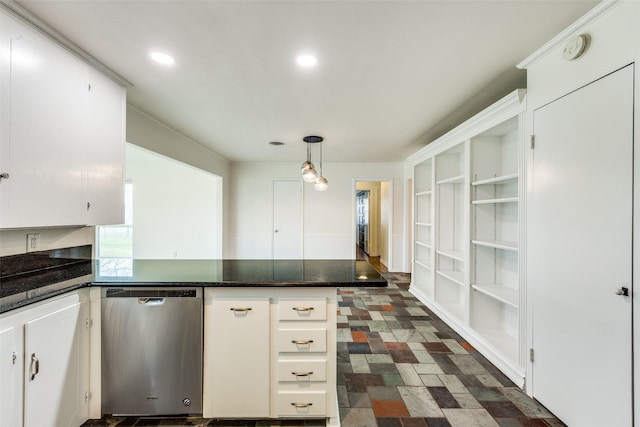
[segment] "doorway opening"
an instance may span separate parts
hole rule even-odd
[[[389,235],[391,230],[392,218],[392,182],[387,180],[356,180],[355,185],[355,219],[354,223],[355,231],[354,235],[355,259],[369,261],[378,271],[387,271],[392,262],[391,239]]]

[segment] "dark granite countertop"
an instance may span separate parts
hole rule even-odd
[[[343,287],[356,286],[386,286],[388,281],[367,261],[345,260],[96,260],[95,264],[93,285],[102,286],[119,285],[123,283],[145,286],[181,286],[255,287],[264,286],[278,287],[289,286]]]
[[[91,245],[0,258],[0,314],[5,312],[85,286],[143,286],[254,287],[346,287],[356,286],[379,287],[387,286],[387,280],[366,261],[346,260],[151,260],[109,259],[91,260]]]

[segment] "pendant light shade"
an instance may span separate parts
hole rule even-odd
[[[312,162],[308,161],[305,161],[301,166],[301,173],[304,174],[306,170],[310,168],[314,168],[315,170],[315,167]]]
[[[315,190],[320,191],[326,191],[328,188],[328,182],[325,177],[320,176],[316,181],[314,186]]]
[[[304,181],[308,182],[312,182],[316,181],[317,176],[317,172],[315,168],[311,165],[303,170],[302,176]]]

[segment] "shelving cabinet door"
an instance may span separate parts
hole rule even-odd
[[[25,323],[24,328],[25,350],[24,389],[24,427],[44,427],[77,426],[83,424],[88,418],[88,383],[89,379],[88,366],[88,330],[85,325],[85,321],[88,317],[89,303],[85,301],[76,303]]]
[[[203,416],[226,418],[269,417],[270,407],[270,298],[234,298],[215,297],[205,305],[205,375],[210,377],[205,380],[205,399],[204,406],[212,409],[212,413]]]
[[[11,19],[3,15],[2,22],[8,26],[2,30],[3,44],[9,48],[10,55],[7,63],[3,62],[3,71],[9,73],[9,80],[3,72],[2,91],[3,104],[2,129],[2,173],[7,173],[9,177],[1,181],[2,201],[0,207],[0,228],[16,227],[80,225],[86,223],[86,203],[84,199],[82,184],[83,151],[82,142],[84,129],[82,125],[86,103],[85,81],[88,67],[69,53],[33,31],[19,26]]]
[[[4,324],[0,324],[0,397],[0,426],[17,426],[22,425],[22,390],[21,386],[22,378],[22,345],[19,334],[21,332],[20,328],[2,318]]]

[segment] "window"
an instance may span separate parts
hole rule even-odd
[[[125,223],[120,225],[96,226],[96,256],[99,260],[98,266],[99,270],[97,274],[101,276],[118,276],[127,275],[127,272],[131,272],[132,265],[133,251],[133,183],[130,181],[125,181],[124,196]]]

